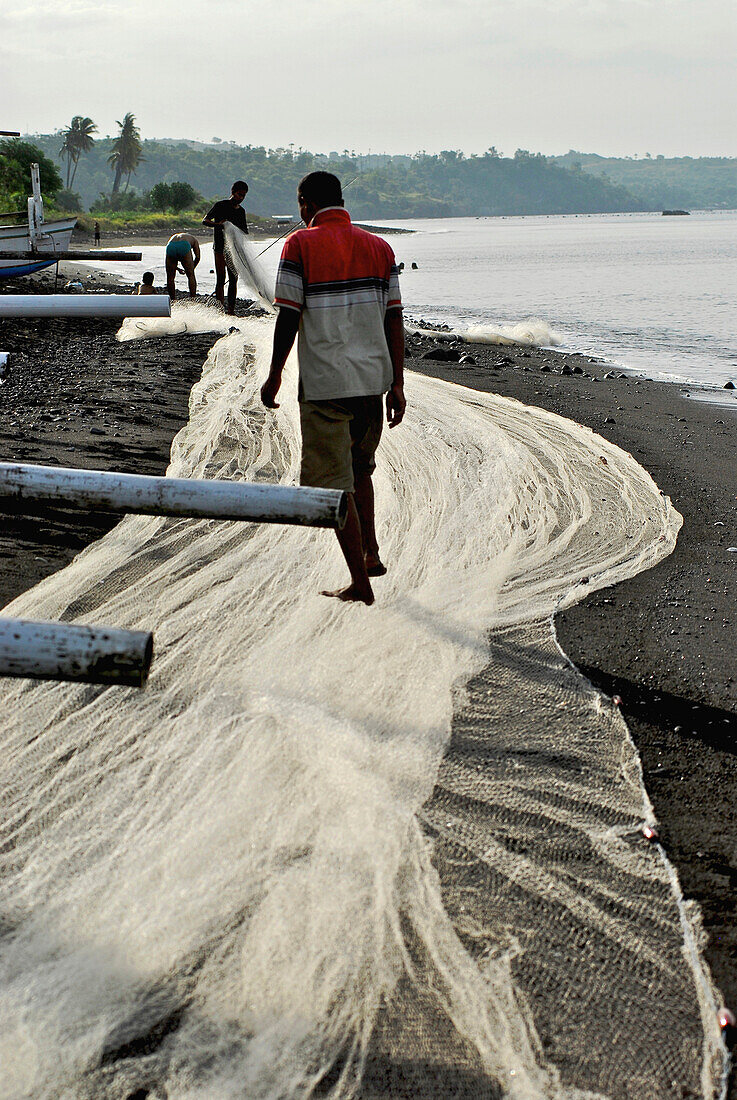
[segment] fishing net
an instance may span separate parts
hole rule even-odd
[[[266,250],[267,246],[259,251],[243,232],[228,222],[224,227],[226,254],[229,262],[238,274],[241,285],[241,295],[244,287],[252,292],[261,306],[270,312],[274,312],[275,279],[261,257],[262,252]]]
[[[345,568],[332,533],[295,527],[129,517],[66,568],[12,603],[10,614],[155,630],[156,655],[146,691],[7,681],[1,729],[0,1046],[4,1098],[157,1098],[416,1097],[711,1098],[717,1094],[724,1062],[709,978],[700,959],[697,923],[660,848],[645,843],[639,826],[652,818],[634,749],[618,712],[577,674],[554,644],[552,613],[590,591],[651,566],[672,550],[681,519],[630,456],[582,427],[508,400],[410,374],[407,421],[383,439],[376,479],[379,539],[391,571],[377,582],[374,608],[325,600],[318,590],[345,582]],[[267,319],[249,321],[216,343],[192,392],[189,423],[174,440],[170,475],[294,482],[299,468],[299,428],[292,363],[276,414],[259,404],[273,326]]]

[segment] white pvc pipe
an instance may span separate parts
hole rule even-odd
[[[142,687],[146,682],[153,654],[153,635],[148,632],[123,630],[109,627],[0,618],[0,676],[84,682],[109,685]]]
[[[347,507],[347,493],[338,490],[219,480],[202,480],[160,477],[12,463],[0,463],[0,504],[13,501],[13,510],[28,514],[37,512],[44,505],[116,512],[230,520],[244,520],[339,528],[344,525]]]
[[[0,317],[170,317],[170,301],[167,294],[131,295],[100,294],[50,295],[0,295]]]

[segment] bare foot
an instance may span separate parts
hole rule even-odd
[[[378,557],[372,557],[366,556],[366,569],[369,577],[377,577],[385,575],[387,572],[387,568]]]
[[[344,589],[332,591],[322,589],[321,594],[328,597],[336,598],[344,602],[362,602],[368,605],[374,604],[374,595],[369,584],[367,589],[359,589],[353,584]]]

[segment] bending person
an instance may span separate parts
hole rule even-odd
[[[228,274],[227,313],[234,314],[237,291],[238,276],[231,264],[226,262],[225,251],[225,242],[223,226],[228,221],[247,235],[248,231],[245,211],[242,204],[248,191],[248,185],[243,180],[236,180],[232,186],[230,199],[221,200],[215,203],[202,220],[203,225],[214,228],[214,239],[213,246],[216,276],[216,299],[225,306],[225,298],[224,293],[226,269]]]
[[[404,331],[398,275],[393,252],[384,240],[353,225],[344,207],[340,182],[334,175],[318,170],[304,177],[297,188],[300,213],[307,228],[294,232],[284,245],[277,278],[275,303],[278,307],[269,375],[260,392],[264,406],[275,409],[284,366],[298,331],[299,401],[302,436],[301,484],[344,490],[349,493],[348,520],[337,536],[351,576],[351,585],[339,591],[323,593],[349,602],[374,603],[370,578],[387,573],[380,557],[375,529],[372,475],[383,422],[382,398],[385,393],[386,416],[390,429],[401,422],[406,408],[403,387]]]
[[[201,257],[198,239],[193,234],[182,232],[173,235],[167,243],[165,251],[165,262],[167,281],[167,290],[171,300],[175,300],[176,295],[175,280],[178,265],[180,265],[188,280],[190,297],[195,297],[197,290],[195,271]]]

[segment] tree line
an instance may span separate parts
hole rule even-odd
[[[557,159],[520,149],[511,157],[503,157],[492,144],[482,155],[467,156],[456,150],[400,156],[360,156],[347,149],[325,155],[301,150],[212,142],[142,140],[134,114],[126,113],[114,138],[96,138],[97,126],[89,116],[76,115],[68,126],[55,135],[35,135],[33,141],[50,162],[65,171],[64,185],[56,190],[58,206],[71,211],[89,207],[93,212],[198,209],[215,197],[227,196],[233,179],[244,178],[249,182],[248,208],[257,215],[295,214],[295,189],[300,176],[316,168],[325,168],[352,182],[347,198],[352,214],[359,219],[612,212],[659,209],[679,205],[701,207],[737,205],[737,160],[645,158],[644,162],[571,153]],[[13,189],[3,186],[2,155],[0,151],[0,192]]]
[[[248,209],[263,216],[295,213],[296,184],[302,175],[319,167],[333,171],[346,181],[355,179],[349,194],[351,210],[355,217],[367,219],[538,213],[572,213],[638,209],[637,201],[623,188],[558,167],[539,155],[520,150],[511,158],[502,158],[493,146],[482,155],[467,157],[456,151],[408,156],[363,158],[348,150],[323,156],[302,150],[216,143],[142,140],[133,115],[128,113],[120,123],[116,139],[94,139],[95,125],[89,117],[77,116],[61,134],[34,137],[47,156],[60,158],[67,169],[67,186],[59,197],[66,209],[86,205],[93,211],[156,209],[164,193],[159,185],[172,187],[170,209],[175,206],[178,185],[186,182],[197,196],[227,196],[234,178],[245,178],[249,184]]]

